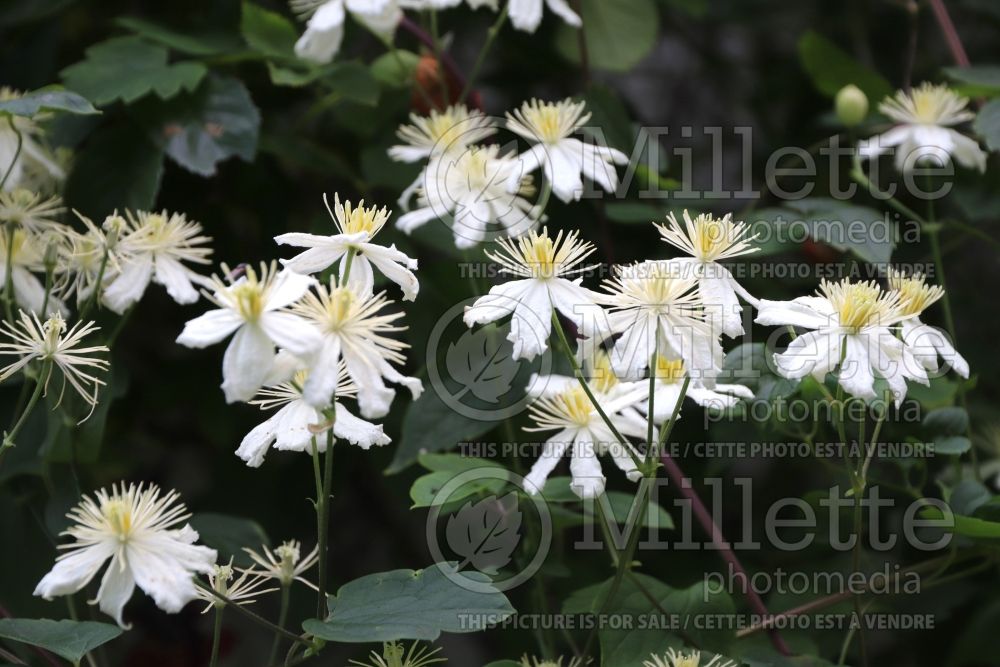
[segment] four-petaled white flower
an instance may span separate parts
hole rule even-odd
[[[375,425],[357,417],[344,406],[340,399],[356,396],[356,389],[349,379],[345,364],[341,359],[336,387],[333,419],[326,416],[323,411],[312,406],[303,397],[303,386],[307,385],[308,371],[298,371],[290,381],[262,389],[250,403],[266,410],[281,407],[275,414],[249,432],[244,438],[236,452],[251,468],[260,466],[269,447],[273,445],[275,449],[311,453],[314,441],[318,452],[326,451],[327,437],[321,434],[332,427],[333,433],[336,437],[366,449],[374,445],[386,445],[392,441],[384,432],[381,425]]]
[[[548,102],[532,99],[513,112],[507,114],[507,128],[536,145],[517,157],[523,170],[512,175],[509,185],[512,190],[518,189],[520,177],[541,167],[556,196],[564,202],[579,200],[583,193],[583,177],[589,178],[611,193],[617,187],[618,179],[614,164],[626,164],[629,157],[616,149],[585,142],[571,136],[590,119],[591,114],[585,111],[585,103],[568,99],[558,102]]]
[[[213,591],[223,596],[231,603],[239,605],[253,604],[255,597],[278,590],[274,588],[265,589],[261,588],[269,579],[253,571],[242,571],[234,582],[235,571],[232,557],[227,564],[218,564],[213,566],[212,570],[208,573],[209,583]],[[227,602],[217,597],[207,590],[199,587],[196,591],[198,597],[207,603],[202,613],[206,613],[214,608],[219,609],[224,608]]]
[[[755,237],[747,237],[749,231],[744,222],[734,223],[730,213],[720,219],[708,214],[699,214],[693,218],[683,210],[683,227],[672,212],[668,215],[666,225],[655,224],[664,241],[688,254],[691,258],[679,258],[674,260],[678,265],[690,267],[693,277],[697,278],[699,295],[707,317],[711,319],[715,328],[731,338],[744,334],[741,314],[742,310],[737,294],[753,305],[759,302],[745,290],[719,261],[753,253],[760,249],[751,245]]]
[[[63,246],[53,235],[38,235],[23,229],[15,229],[12,236],[6,228],[0,228],[0,290],[8,272],[7,262],[10,258],[10,275],[15,300],[19,307],[39,316],[45,317],[52,313],[68,314],[68,310],[62,300],[50,292],[46,300],[46,288],[33,272],[41,272],[45,270],[45,258],[47,246],[50,242],[55,242],[57,250]]]
[[[142,212],[128,212],[125,233],[118,241],[116,249],[120,263],[120,271],[104,290],[102,297],[103,303],[114,312],[121,314],[141,298],[151,281],[163,285],[175,302],[182,304],[190,304],[198,300],[199,293],[194,285],[211,286],[212,280],[189,269],[183,262],[207,265],[212,251],[207,245],[212,239],[203,234],[202,226],[196,222],[187,220],[183,214],[170,214],[165,210],[158,213]]]
[[[706,320],[697,288],[697,280],[685,266],[673,260],[650,260],[618,268],[616,277],[605,281],[606,294],[600,300],[609,307],[608,324],[613,333],[622,334],[615,344],[612,354],[612,364],[618,376],[631,380],[639,378],[652,361],[654,353],[669,357],[682,359],[692,380],[711,388],[721,368],[723,352],[711,320]]]
[[[422,393],[423,385],[419,379],[402,375],[392,364],[401,364],[406,360],[401,351],[410,346],[387,335],[406,330],[393,322],[403,316],[402,312],[378,314],[391,303],[382,293],[374,295],[359,294],[347,286],[337,286],[332,279],[329,288],[322,285],[307,293],[293,309],[320,333],[321,341],[314,353],[305,358],[310,370],[302,391],[305,402],[322,410],[330,404],[338,381],[341,358],[346,365],[347,372],[357,389],[359,407],[364,418],[375,418],[387,415],[396,390],[386,386],[385,380],[408,387],[414,400]]]
[[[175,491],[163,495],[156,485],[113,486],[110,493],[104,489],[97,491],[93,498],[86,496],[67,516],[75,524],[61,534],[74,538],[74,542],[59,547],[68,551],[58,558],[54,567],[37,585],[34,594],[48,599],[79,592],[95,577],[106,561],[111,560],[104,573],[96,598],[101,611],[113,617],[121,627],[126,627],[121,614],[136,585],[153,598],[158,607],[170,613],[176,613],[198,596],[192,574],[198,573],[210,574],[217,558],[217,551],[196,544],[198,533],[186,522],[190,515]]]
[[[571,453],[570,471],[572,478],[571,489],[580,498],[595,498],[604,492],[606,481],[598,456],[607,453],[632,482],[642,477],[634,458],[641,456],[630,442],[619,442],[598,411],[577,379],[565,376],[534,376],[528,384],[537,398],[529,407],[529,412],[536,425],[523,429],[528,432],[557,431],[544,442],[542,452],[525,478],[527,492],[533,495],[541,492],[548,477],[565,454]],[[634,410],[646,395],[640,383],[619,382],[612,376],[602,375],[603,381],[590,382],[595,398],[620,434],[645,439],[647,432],[646,422]]]
[[[277,580],[283,588],[291,585],[293,581],[298,581],[317,591],[316,586],[301,575],[318,562],[318,545],[311,551],[303,557],[300,542],[296,540],[290,540],[284,542],[278,547],[273,550],[263,544],[260,553],[249,548],[243,549],[254,563],[253,572],[261,576]]]
[[[795,338],[783,353],[775,354],[774,360],[779,374],[788,378],[800,378],[810,374],[821,383],[827,374],[839,368],[839,385],[851,395],[866,399],[876,398],[875,377],[880,375],[887,383],[898,406],[906,395],[906,379],[928,384],[927,372],[914,356],[912,350],[895,336],[891,327],[911,317],[900,309],[900,294],[894,291],[885,292],[874,282],[851,283],[846,279],[836,283],[822,281],[817,296],[796,298],[788,302],[761,300],[756,322],[767,325],[789,325],[812,330]]]
[[[552,325],[553,310],[557,310],[585,332],[591,332],[594,325],[601,323],[603,319],[594,315],[596,294],[581,286],[581,278],[569,278],[595,267],[579,265],[596,249],[592,244],[579,240],[577,231],[572,231],[564,237],[561,230],[553,240],[544,228],[541,233],[533,232],[517,239],[501,239],[497,241],[501,249],[494,254],[486,250],[486,255],[501,265],[503,271],[521,277],[493,287],[464,311],[464,321],[468,327],[495,321],[511,315],[511,328],[507,338],[513,343],[513,359],[532,359],[547,349]]]
[[[519,192],[509,192],[508,182],[522,172],[519,161],[515,156],[501,154],[497,144],[482,146],[471,146],[460,152],[449,152],[433,156],[424,171],[418,193],[418,208],[403,215],[395,222],[398,228],[408,234],[425,223],[435,219],[453,219],[452,228],[456,246],[463,249],[470,248],[485,240],[491,224],[499,224],[508,237],[517,237],[534,227],[540,213],[525,197],[533,192],[529,177],[523,178]]]
[[[897,270],[889,268],[889,287],[900,294],[899,306],[901,313],[911,316],[901,322],[901,338],[927,370],[938,371],[938,357],[944,360],[963,378],[969,378],[969,364],[955,349],[944,332],[921,322],[920,317],[924,310],[941,298],[944,294],[943,287],[927,285],[925,277],[918,273],[907,277]]]
[[[509,15],[511,23],[516,29],[532,33],[536,31],[541,21],[544,6],[556,14],[568,25],[579,28],[582,24],[580,17],[572,10],[566,0],[509,0]]]
[[[0,323],[0,333],[12,342],[0,342],[0,355],[17,355],[18,360],[0,370],[0,383],[33,361],[37,360],[49,364],[46,375],[37,379],[47,390],[53,371],[58,369],[63,377],[63,387],[60,391],[60,400],[67,382],[91,408],[91,413],[96,406],[99,388],[106,383],[92,373],[107,371],[109,362],[95,355],[109,353],[109,348],[103,345],[82,345],[84,338],[99,329],[93,322],[86,323],[78,322],[67,330],[67,324],[61,315],[55,313],[42,323],[36,315],[20,311],[19,322],[15,325],[5,322]],[[81,422],[89,417],[89,412]]]
[[[671,417],[678,402],[686,375],[683,360],[678,358],[669,359],[657,354],[655,366],[656,379],[654,385],[654,422],[663,423]],[[715,383],[712,389],[707,388],[700,382],[691,379],[686,395],[700,406],[716,410],[722,410],[735,406],[741,398],[751,399],[755,396],[748,387],[738,384]],[[639,402],[638,407],[645,415],[648,411],[648,401]],[[646,383],[647,393],[648,398],[648,383]]]
[[[307,21],[306,29],[295,45],[295,53],[299,58],[318,64],[326,64],[331,62],[338,52],[343,39],[345,18],[347,12],[373,32],[385,38],[391,37],[403,14],[397,0],[291,0],[292,10]]]
[[[372,294],[374,285],[373,265],[384,275],[401,287],[404,300],[414,300],[419,290],[419,283],[413,272],[417,267],[417,260],[411,258],[392,245],[387,248],[371,242],[392,214],[385,208],[379,209],[374,206],[366,208],[363,200],[354,208],[348,200],[342,204],[336,194],[332,210],[324,194],[324,202],[340,233],[330,236],[301,233],[287,233],[275,237],[276,243],[309,248],[294,258],[281,261],[285,267],[301,274],[319,273],[340,260],[339,274],[342,278],[350,260],[348,284],[361,294]]]
[[[895,166],[900,172],[912,171],[918,163],[931,160],[940,165],[947,164],[952,156],[963,166],[985,171],[987,155],[975,140],[965,136],[950,127],[973,119],[975,114],[967,109],[968,99],[960,96],[943,85],[934,85],[926,82],[910,91],[898,91],[894,97],[888,97],[879,105],[879,110],[898,124],[887,132],[859,142],[859,153],[864,158],[877,157],[892,148],[895,152]]]
[[[298,357],[309,355],[319,346],[319,335],[311,324],[285,309],[302,297],[315,282],[313,278],[285,270],[277,273],[275,264],[261,264],[259,273],[251,267],[245,267],[244,274],[228,284],[213,276],[214,293],[209,297],[218,307],[188,322],[176,342],[188,347],[201,348],[220,342],[235,333],[226,350],[223,361],[223,388],[227,402],[249,401],[264,384],[272,368],[277,346]],[[224,273],[231,276],[229,267],[222,265]]]

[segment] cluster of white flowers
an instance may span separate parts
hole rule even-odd
[[[330,63],[338,53],[344,36],[344,27],[347,14],[384,40],[390,40],[403,17],[403,10],[434,11],[458,7],[463,0],[289,0],[293,11],[306,21],[306,30],[294,46],[298,58],[318,64]],[[545,5],[570,26],[581,27],[581,18],[571,8],[567,0],[509,0],[505,11],[515,29],[533,33],[540,25]],[[499,10],[499,0],[464,0],[472,9],[483,7],[495,12]]]
[[[536,400],[530,407],[534,431],[555,431],[527,477],[529,492],[538,493],[564,453],[571,453],[572,489],[581,497],[599,497],[606,485],[597,455],[608,453],[632,481],[640,479],[640,452],[627,438],[646,439],[650,385],[653,376],[653,425],[662,425],[676,412],[685,384],[687,396],[704,406],[723,410],[754,394],[744,385],[717,383],[724,357],[721,338],[743,335],[743,300],[758,310],[756,322],[767,325],[789,325],[811,330],[795,338],[784,352],[774,355],[775,370],[784,377],[800,378],[811,373],[821,383],[831,371],[848,395],[874,400],[877,377],[883,379],[897,404],[905,397],[907,379],[927,384],[929,370],[937,370],[939,356],[965,378],[969,368],[940,331],[920,322],[918,316],[944,293],[941,288],[928,286],[920,274],[909,277],[890,271],[888,290],[875,283],[821,282],[819,295],[782,302],[754,299],[718,261],[751,254],[757,250],[746,226],[728,216],[689,215],[685,210],[682,223],[672,213],[658,229],[666,243],[686,253],[687,257],[647,260],[616,268],[615,277],[605,280],[601,292],[584,288],[580,274],[593,267],[581,266],[594,248],[575,233],[550,237],[546,230],[498,243],[502,251],[486,254],[516,279],[495,286],[465,311],[465,322],[470,327],[511,317],[510,334],[514,357],[530,359],[548,349],[553,326],[561,328],[559,314],[572,324],[577,334],[576,358],[587,386],[573,376],[533,377],[529,385]]]
[[[568,99],[557,102],[543,102],[533,98],[508,115],[502,124],[508,130],[532,144],[524,153],[502,152],[498,145],[476,143],[491,138],[499,128],[497,122],[481,113],[460,105],[432,111],[428,117],[411,116],[412,124],[401,126],[397,134],[404,143],[390,148],[389,157],[402,162],[427,161],[413,184],[403,192],[399,205],[408,210],[414,194],[418,205],[399,218],[396,226],[407,233],[434,219],[450,221],[457,248],[470,248],[487,239],[491,226],[509,237],[522,236],[536,227],[542,218],[549,191],[565,202],[578,201],[584,193],[583,177],[613,192],[619,181],[614,165],[627,163],[628,157],[618,150],[584,141],[574,136],[591,119],[583,103]],[[539,168],[544,173],[546,193],[536,205],[528,199],[536,192],[531,174]]]
[[[277,243],[307,248],[302,253],[277,265],[223,267],[224,277],[213,277],[208,298],[217,307],[188,322],[176,341],[188,347],[202,348],[232,337],[224,355],[222,388],[228,402],[250,402],[266,410],[281,407],[274,415],[247,434],[236,454],[254,468],[262,463],[268,448],[309,452],[326,449],[326,438],[315,437],[331,428],[334,435],[364,448],[391,442],[381,427],[356,416],[342,402],[355,397],[366,420],[386,416],[396,392],[386,382],[405,386],[416,399],[423,389],[421,380],[401,374],[395,366],[404,362],[407,345],[391,336],[405,329],[396,323],[403,313],[385,311],[393,304],[384,292],[373,293],[375,269],[400,286],[404,299],[415,299],[419,286],[413,271],[418,263],[394,247],[379,246],[371,241],[391,215],[385,208],[355,206],[334,196],[334,207],[327,207],[338,233],[328,236],[294,233],[276,236]],[[314,277],[336,264],[340,265],[327,284]]]

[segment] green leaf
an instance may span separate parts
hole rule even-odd
[[[294,45],[298,38],[298,32],[290,20],[278,13],[266,9],[252,2],[246,1],[242,4],[241,27],[241,32],[248,45],[254,50],[267,57],[283,60],[296,60],[294,52]]]
[[[180,96],[163,105],[159,105],[152,113],[152,129],[154,138],[171,158],[186,169],[204,176],[215,175],[218,163],[234,155],[246,161],[252,161],[256,153],[260,122],[260,114],[245,86],[237,79],[212,75],[194,94]]]
[[[585,32],[589,61],[592,67],[614,71],[625,71],[635,66],[652,50],[657,38],[659,23],[658,11],[654,0],[582,0],[581,17],[586,28]],[[580,63],[579,29],[560,22],[556,36],[556,47],[561,56],[574,63]]]
[[[390,52],[378,57],[371,65],[371,73],[375,80],[385,86],[392,88],[405,88],[411,85],[415,71],[420,59],[418,55],[410,51],[398,49],[394,52]]]
[[[68,620],[32,619],[7,619],[0,619],[0,637],[40,647],[76,664],[90,651],[122,635],[122,629],[114,625],[88,621],[81,622]]]
[[[833,97],[840,89],[849,84],[854,84],[868,96],[871,103],[875,105],[885,97],[892,94],[894,90],[887,80],[858,62],[828,39],[812,31],[807,31],[801,37],[798,45],[800,58],[803,66],[818,90],[828,96]]]
[[[994,99],[989,102],[980,109],[973,124],[973,128],[977,134],[981,136],[991,151],[1000,151],[1000,99]]]
[[[412,508],[433,506],[435,498],[442,487],[450,482],[459,474],[472,470],[485,468],[506,472],[503,466],[491,460],[454,454],[435,454],[425,453],[418,457],[419,463],[432,472],[417,479],[411,487],[410,496],[413,502]],[[506,477],[497,476],[480,479],[472,479],[453,490],[437,504],[448,504],[461,501],[474,495],[499,493],[506,485]]]
[[[379,98],[380,88],[371,71],[363,64],[359,62],[348,61],[335,63],[324,75],[324,81],[333,91],[329,97],[334,97],[338,100],[349,100],[370,106],[376,104]]]
[[[725,382],[736,382],[747,385],[754,392],[755,400],[769,401],[789,396],[794,393],[800,384],[800,380],[781,377],[774,372],[773,353],[764,343],[742,343],[726,354],[723,366]]]
[[[586,103],[587,111],[591,113],[591,119],[588,125],[603,130],[604,139],[609,146],[628,152],[632,149],[634,134],[631,118],[619,94],[606,85],[595,83],[588,87],[581,99]]]
[[[964,85],[958,86],[961,93],[968,96],[993,96],[1000,95],[1000,65],[979,65],[967,67],[952,67],[944,68],[945,74],[951,79]]]
[[[842,251],[850,251],[861,259],[872,263],[881,264],[889,262],[895,245],[894,226],[884,215],[873,209],[823,197],[814,197],[788,202],[787,207],[790,211],[786,224],[790,227],[788,234],[797,226],[815,241],[824,243]]]
[[[196,56],[206,56],[217,55],[238,50],[241,46],[236,35],[221,33],[197,34],[187,30],[183,32],[152,22],[134,17],[123,16],[115,19],[116,24],[152,41],[184,54]]]
[[[17,98],[0,101],[0,114],[6,114],[18,116],[31,117],[43,111],[54,111],[85,115],[101,113],[88,100],[78,94],[58,86],[50,86],[24,94]]]
[[[950,529],[946,526],[942,528],[956,534],[972,538],[987,539],[1000,539],[1000,523],[962,515],[953,514],[954,526]],[[927,506],[920,510],[921,516],[926,519],[939,521],[944,519],[944,512],[937,507]]]
[[[504,594],[492,588],[489,577],[478,572],[463,571],[460,577],[477,582],[486,588],[483,592],[471,591],[449,578],[447,572],[455,572],[455,563],[439,563],[427,569],[417,571],[404,569],[369,575],[349,582],[328,598],[329,615],[325,620],[309,619],[302,626],[305,631],[323,640],[346,643],[380,642],[406,639],[431,641],[437,639],[441,632],[464,633],[480,630],[487,619],[497,623],[515,612]]]
[[[933,450],[935,454],[954,455],[960,455],[969,451],[972,447],[971,442],[967,437],[958,435],[950,436],[936,437],[933,443]]]
[[[247,548],[259,551],[262,545],[270,545],[270,540],[264,530],[255,520],[215,513],[199,513],[192,516],[190,524],[199,534],[201,543],[218,550],[220,563],[232,557],[236,566],[248,567],[253,563],[242,549]]]
[[[100,129],[87,143],[84,149],[78,154],[66,184],[66,203],[97,221],[116,210],[121,211],[126,208],[148,210],[153,206],[162,174],[163,151],[150,140],[145,132],[127,122]]]
[[[167,49],[135,36],[114,38],[87,48],[86,59],[62,70],[61,74],[68,87],[79,92],[99,106],[105,106],[117,100],[130,103],[153,92],[162,99],[169,99],[184,90],[193,91],[207,73],[207,68],[201,63],[189,61],[169,64]]]
[[[639,523],[644,527],[655,527],[659,529],[672,529],[674,524],[671,516],[662,506],[656,503],[650,497],[645,514]],[[612,514],[616,523],[625,525],[632,506],[634,495],[620,491],[608,491],[606,495],[609,502]]]
[[[434,388],[421,394],[419,399],[410,403],[403,418],[402,437],[394,458],[386,472],[391,474],[402,470],[417,460],[418,456],[423,453],[444,451],[454,447],[460,442],[467,442],[486,433],[500,422],[477,420],[460,414],[441,400]]]
[[[962,407],[943,407],[931,411],[924,416],[922,426],[932,435],[958,435],[965,434],[969,426],[969,420],[967,412]]]

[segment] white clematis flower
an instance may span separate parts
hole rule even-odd
[[[61,299],[50,292],[46,303],[46,290],[44,284],[33,272],[41,272],[45,270],[46,239],[50,237],[33,234],[23,229],[16,229],[13,234],[12,243],[8,244],[10,238],[6,229],[0,229],[0,288],[7,274],[7,262],[10,257],[11,281],[16,302],[19,307],[33,314],[45,317],[52,313],[68,314],[69,310]]]
[[[496,130],[493,120],[478,110],[471,110],[463,104],[449,106],[443,110],[432,109],[428,116],[410,115],[411,124],[400,125],[396,134],[403,143],[392,146],[388,150],[389,157],[398,162],[411,163],[448,152],[459,152],[495,134]]]
[[[518,188],[520,177],[541,167],[556,196],[565,202],[581,199],[583,192],[582,176],[592,180],[609,192],[614,191],[619,183],[614,164],[628,164],[628,157],[616,149],[585,142],[571,136],[581,128],[592,116],[585,112],[585,103],[568,99],[553,103],[532,99],[513,112],[507,114],[506,128],[536,145],[518,157],[523,171],[513,175],[509,184],[512,189]]]
[[[691,256],[674,260],[678,265],[690,267],[691,273],[698,283],[699,295],[707,317],[713,321],[713,326],[728,337],[743,336],[742,309],[737,294],[753,305],[759,302],[739,285],[728,269],[718,261],[753,253],[760,249],[750,245],[755,237],[747,237],[748,229],[744,222],[734,223],[730,213],[721,218],[715,218],[710,214],[700,214],[692,218],[685,209],[683,215],[683,227],[672,212],[668,215],[666,225],[655,224],[663,240]]]
[[[697,287],[697,281],[686,267],[673,260],[650,260],[618,268],[618,276],[605,281],[606,293],[600,301],[610,307],[608,323],[612,333],[622,334],[615,344],[612,354],[612,364],[617,375],[632,380],[641,377],[655,354],[682,359],[692,379],[709,387],[713,386],[722,364],[723,354],[713,322],[705,318]]]
[[[337,286],[332,280],[329,288],[320,284],[315,291],[308,292],[294,308],[321,336],[320,344],[308,358],[310,372],[303,387],[303,396],[308,404],[323,410],[329,405],[337,385],[341,360],[345,361],[348,374],[356,387],[361,414],[368,419],[387,415],[396,391],[385,385],[385,380],[408,387],[414,400],[423,392],[423,385],[419,379],[403,375],[392,366],[406,361],[402,351],[410,346],[387,335],[407,329],[393,324],[403,313],[378,314],[391,303],[382,293],[375,295],[358,294],[348,286]]]
[[[136,585],[153,598],[157,606],[168,613],[176,613],[198,596],[192,574],[198,573],[210,574],[217,558],[217,551],[196,544],[198,533],[186,522],[190,515],[175,491],[163,495],[156,485],[113,486],[110,493],[103,489],[97,491],[93,499],[86,496],[67,516],[75,524],[61,534],[73,537],[75,541],[59,547],[67,550],[37,585],[34,594],[49,600],[56,596],[70,595],[81,590],[95,577],[106,561],[111,560],[105,571],[95,600],[102,611],[115,619],[120,626],[127,627],[122,618],[123,608],[133,594]]]
[[[664,423],[671,417],[680,397],[686,373],[682,359],[669,359],[657,354],[655,367],[656,379],[654,385],[654,423]],[[716,383],[712,389],[706,388],[700,381],[690,380],[686,396],[701,406],[709,409],[722,410],[735,406],[741,398],[752,399],[755,394],[745,385]],[[644,415],[648,412],[648,383],[638,382],[646,385],[646,400],[639,403],[638,407]]]
[[[493,144],[485,146],[472,146],[459,153],[449,152],[433,156],[423,173],[418,192],[418,208],[403,215],[396,222],[397,227],[407,234],[431,220],[451,218],[455,244],[460,249],[470,248],[485,240],[490,224],[499,224],[508,237],[516,237],[534,228],[538,214],[534,206],[523,195],[530,195],[533,191],[528,178],[522,179],[519,192],[509,192],[508,183],[522,172],[517,158],[500,154],[500,146]]]
[[[348,12],[357,20],[373,32],[385,38],[390,38],[402,17],[402,12],[397,0],[291,0],[292,9],[301,17],[308,19],[306,29],[295,45],[295,53],[299,58],[318,64],[329,64],[339,51],[343,39],[345,18]]]
[[[507,338],[513,345],[513,359],[530,359],[548,349],[553,313],[556,309],[585,332],[592,332],[594,325],[602,323],[602,318],[592,316],[598,295],[581,286],[581,278],[570,278],[595,267],[579,265],[595,250],[594,245],[578,239],[578,232],[572,231],[564,237],[561,230],[553,240],[544,228],[540,234],[533,231],[521,238],[497,240],[502,249],[495,253],[486,252],[487,256],[501,265],[503,271],[522,277],[493,287],[464,312],[464,321],[468,327],[495,321],[511,315],[511,328]]]
[[[261,588],[269,579],[252,571],[243,571],[234,581],[235,569],[232,564],[233,558],[226,564],[214,565],[208,576],[211,589],[228,599],[228,603],[217,597],[207,590],[199,587],[196,591],[198,597],[207,603],[202,612],[203,614],[213,609],[222,609],[229,603],[240,605],[252,604],[258,596],[279,590],[275,588]]]
[[[894,97],[888,97],[879,105],[879,110],[898,124],[887,132],[859,143],[859,150],[861,157],[870,158],[883,154],[891,148],[895,150],[895,164],[898,172],[910,171],[919,163],[931,160],[940,165],[947,164],[952,157],[963,166],[985,171],[987,155],[976,141],[959,133],[950,127],[973,119],[975,114],[967,109],[968,99],[960,96],[943,85],[934,85],[926,82],[910,91],[898,91]]]
[[[756,322],[766,325],[789,325],[812,330],[795,338],[783,353],[775,354],[774,359],[778,371],[783,377],[797,379],[811,374],[817,381],[823,382],[826,374],[840,368],[839,384],[850,395],[866,399],[876,399],[874,387],[876,375],[885,379],[898,406],[906,395],[906,379],[928,384],[927,373],[914,356],[912,350],[894,335],[891,327],[912,316],[901,312],[899,292],[884,292],[875,282],[851,283],[846,279],[837,283],[822,281],[817,297],[797,297],[789,302],[761,300]]]
[[[139,212],[135,213],[127,212],[127,221],[124,225],[124,234],[117,243],[116,250],[120,266],[117,274],[104,290],[102,301],[109,309],[120,314],[140,300],[151,281],[163,285],[173,300],[180,304],[189,304],[198,301],[199,293],[195,286],[211,286],[211,279],[189,269],[183,262],[207,265],[212,251],[208,245],[212,239],[204,234],[200,223],[187,220],[183,214],[170,214],[165,210],[159,213]]]
[[[963,378],[969,378],[969,364],[955,349],[944,332],[921,322],[919,315],[944,295],[944,290],[939,286],[927,285],[924,275],[916,274],[908,277],[890,267],[889,272],[889,286],[900,294],[899,306],[902,313],[911,316],[901,322],[902,340],[926,369],[933,371],[939,370],[938,357],[944,360]]]
[[[235,453],[251,467],[259,467],[272,444],[275,449],[311,453],[314,440],[318,451],[326,451],[327,437],[318,435],[330,428],[330,421],[323,411],[312,406],[305,400],[302,389],[308,382],[308,371],[299,371],[290,381],[262,389],[251,403],[259,406],[263,410],[270,410],[280,406],[277,412],[246,435]],[[334,408],[333,433],[337,438],[347,441],[364,449],[368,449],[373,445],[387,445],[392,440],[384,433],[381,425],[372,424],[355,416],[341,403],[341,399],[356,396],[356,389],[349,379],[345,364],[341,361],[337,379]]]
[[[544,6],[556,14],[569,25],[580,28],[582,24],[580,17],[572,10],[566,0],[509,0],[509,15],[511,23],[516,29],[532,33],[536,31],[541,21]]]
[[[548,477],[565,454],[571,453],[570,471],[572,478],[571,488],[580,498],[595,498],[604,492],[606,481],[598,456],[608,453],[630,481],[636,481],[642,477],[633,458],[641,456],[630,442],[619,442],[596,409],[577,379],[565,376],[535,376],[529,383],[538,399],[529,406],[529,412],[536,425],[523,430],[530,432],[558,431],[546,440],[542,453],[525,478],[527,492],[533,495],[541,492]],[[619,383],[613,375],[603,375],[600,380],[593,380],[589,383],[597,401],[621,435],[646,439],[647,423],[634,410],[644,397],[644,391],[639,383]]]
[[[401,287],[404,300],[414,300],[419,290],[419,283],[412,271],[417,268],[417,260],[409,257],[392,245],[387,248],[370,242],[382,228],[391,214],[386,208],[365,207],[363,200],[354,208],[348,200],[341,204],[337,194],[332,210],[324,194],[324,202],[340,233],[330,236],[322,236],[304,233],[287,233],[275,237],[276,243],[309,248],[304,252],[281,263],[287,268],[301,274],[319,273],[340,260],[339,275],[344,275],[350,253],[355,251],[350,261],[349,285],[361,294],[373,294],[374,276],[373,267]]]
[[[22,188],[11,191],[0,192],[0,222],[10,223],[31,233],[39,235],[49,232],[54,232],[58,234],[64,234],[70,229],[56,220],[64,212],[60,196],[44,197],[38,193]]]
[[[315,282],[313,278],[285,270],[278,273],[273,262],[270,267],[262,263],[259,273],[251,267],[246,267],[244,275],[227,285],[217,277],[213,277],[214,293],[209,298],[219,307],[189,321],[176,341],[188,347],[201,348],[220,342],[235,333],[224,355],[222,388],[228,402],[249,401],[265,383],[272,369],[276,354],[275,344],[298,358],[312,353],[320,343],[319,334],[309,323],[285,309],[305,294]],[[222,269],[227,275],[232,273],[224,264]]]
[[[243,549],[254,563],[253,572],[262,576],[277,580],[282,587],[289,587],[295,580],[300,582],[317,591],[316,586],[302,576],[307,571],[318,562],[318,545],[303,557],[301,553],[301,543],[297,540],[290,540],[284,542],[278,547],[273,550],[266,545],[262,545],[260,553],[248,548]]]

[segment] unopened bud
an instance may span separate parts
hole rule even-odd
[[[835,100],[835,108],[838,119],[847,127],[853,127],[862,122],[867,115],[869,107],[868,98],[862,90],[853,84],[849,84],[838,91]]]
[[[116,212],[106,218],[102,226],[105,233],[106,247],[109,251],[114,249],[122,233],[126,228],[126,220],[120,216]]]

